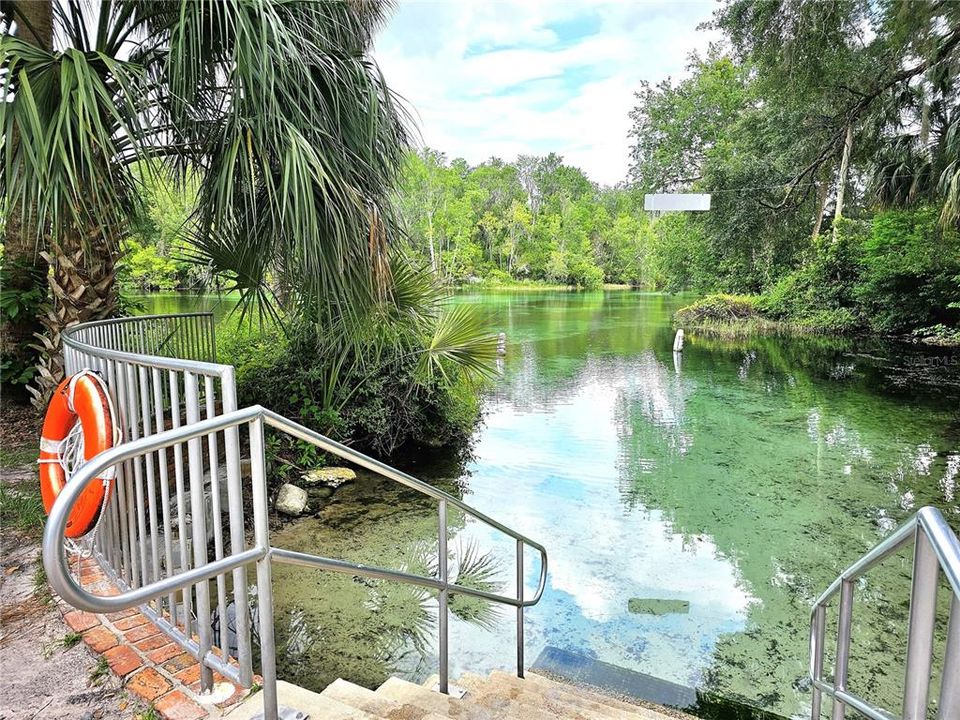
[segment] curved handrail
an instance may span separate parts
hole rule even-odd
[[[399,581],[481,598],[516,607],[529,607],[539,602],[544,591],[547,572],[547,551],[542,545],[507,527],[449,494],[259,406],[253,406],[124,443],[97,456],[84,464],[60,494],[52,507],[44,530],[42,550],[44,564],[50,584],[63,599],[78,609],[94,612],[112,612],[136,606],[175,590],[183,589],[269,555],[281,561]],[[435,578],[368,566],[277,548],[260,546],[210,562],[204,566],[187,571],[111,596],[95,595],[83,589],[69,571],[67,553],[62,540],[74,505],[87,486],[110,468],[135,457],[257,419],[422,493],[455,506],[484,523],[537,550],[541,557],[541,570],[536,593],[532,599],[522,600],[441,581]]]
[[[209,312],[193,312],[191,313],[176,313],[114,318],[78,324],[65,329],[62,335],[65,347],[78,352],[105,359],[141,366],[155,367],[159,369],[194,372],[206,375],[223,375],[234,371],[233,366],[227,364],[112,349],[90,344],[76,337],[79,333],[112,326],[141,324],[145,321],[190,318],[212,318],[213,314]]]

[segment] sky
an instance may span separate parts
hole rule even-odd
[[[552,0],[401,0],[392,18],[375,43],[375,56],[391,88],[406,100],[418,124],[421,143],[476,165],[494,155],[510,161],[520,154],[544,155],[552,150],[602,184],[613,184],[625,178],[628,166],[630,112],[641,81],[656,83],[668,76],[683,77],[690,51],[705,51],[709,43],[720,38],[714,31],[697,31],[697,25],[709,19],[716,3],[699,0],[597,2]]]

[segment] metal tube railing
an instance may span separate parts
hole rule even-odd
[[[815,602],[811,614],[810,647],[810,677],[812,684],[811,719],[820,720],[823,693],[833,699],[832,720],[843,720],[847,706],[873,720],[899,720],[895,716],[847,688],[855,583],[865,573],[909,543],[914,542],[914,551],[903,700],[900,718],[904,720],[926,720],[933,667],[933,643],[937,612],[936,596],[941,570],[953,593],[950,605],[946,646],[941,675],[941,688],[938,700],[938,720],[958,720],[960,716],[960,541],[939,510],[933,507],[924,507],[903,525],[844,571]],[[827,604],[840,591],[837,643],[833,683],[824,680],[824,654]]]
[[[111,320],[70,328],[64,335],[68,373],[89,367],[104,374],[119,413],[126,441],[82,465],[55,502],[44,532],[43,557],[51,586],[72,606],[92,612],[108,612],[137,606],[166,633],[201,662],[201,689],[210,690],[214,669],[247,688],[252,685],[252,631],[247,590],[247,565],[256,565],[264,708],[267,719],[277,718],[276,670],[271,561],[418,585],[436,592],[439,601],[438,644],[441,692],[449,690],[448,604],[450,595],[461,594],[517,608],[517,673],[524,676],[523,610],[541,599],[548,574],[546,548],[436,488],[261,407],[237,410],[234,368],[206,361],[216,357],[212,315],[197,313]],[[264,430],[271,427],[438,500],[438,578],[424,576],[272,547],[269,536]],[[474,589],[449,581],[447,512],[451,506],[514,539],[516,546],[516,597]],[[93,543],[95,556],[122,592],[113,596],[97,596],[84,590],[70,572],[62,537],[73,505],[86,486],[110,468],[118,469],[116,486]],[[244,427],[249,434],[253,540],[250,548],[246,539],[239,434]],[[540,554],[540,573],[535,593],[527,600],[524,591],[524,550],[529,545]],[[227,636],[232,602],[237,664],[228,657],[231,648]],[[229,550],[224,537],[223,514],[227,515]],[[232,594],[227,591],[226,575],[232,576]],[[214,605],[220,634],[214,635]],[[213,560],[206,554],[212,541]]]

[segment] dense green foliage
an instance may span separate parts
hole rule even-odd
[[[394,256],[391,265],[395,300],[381,304],[345,336],[319,336],[303,322],[254,327],[234,316],[218,333],[221,359],[235,365],[241,404],[261,404],[344,442],[385,455],[410,442],[431,446],[462,446],[478,418],[478,385],[489,375],[496,351],[495,342],[482,330],[480,318],[466,306],[451,306],[445,290],[428,275],[413,268],[405,258]]]
[[[65,326],[122,313],[117,283],[139,290],[215,286],[241,293],[241,313],[259,312],[262,327],[283,327],[286,354],[250,387],[262,392],[250,401],[274,400],[277,408],[313,421],[340,437],[389,450],[409,437],[415,426],[428,433],[432,418],[462,426],[463,383],[491,367],[496,344],[469,309],[444,306],[431,274],[389,252],[397,231],[392,196],[408,144],[408,119],[371,56],[373,36],[386,19],[390,3],[378,0],[360,3],[259,0],[238,3],[122,0],[95,4],[66,0],[48,3],[5,2],[0,7],[4,102],[0,104],[4,171],[0,176],[0,206],[18,210],[17,242],[6,245],[33,259],[35,244],[48,251],[50,311],[38,310],[46,319],[48,358],[38,373],[48,393],[63,375],[59,334]],[[36,7],[45,8],[52,39],[31,42],[23,31]],[[3,298],[8,317],[25,305],[26,297]]]
[[[449,162],[443,154],[429,149],[408,155],[398,201],[412,251],[444,279],[457,283],[483,281],[494,282],[531,281],[594,288],[605,282],[650,286],[655,282],[649,250],[655,239],[649,219],[642,213],[642,197],[623,189],[600,189],[578,169],[564,164],[559,156],[534,157],[521,156],[512,164],[495,158],[471,168],[462,158]]]
[[[674,231],[658,246],[663,287],[761,295],[756,305],[764,317],[807,329],[954,336],[960,321],[960,244],[957,239],[960,180],[960,6],[952,3],[908,4],[891,0],[873,4],[858,0],[831,3],[797,2],[793,0],[730,0],[715,15],[714,27],[724,32],[727,41],[692,59],[686,79],[641,88],[633,114],[631,183],[640,190],[712,192],[711,212],[668,221]]]

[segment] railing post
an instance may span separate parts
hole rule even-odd
[[[202,458],[202,447],[200,437],[188,440],[188,458],[190,482],[192,538],[193,545],[194,567],[199,568],[207,564],[207,541]],[[209,691],[213,685],[213,671],[205,662],[206,654],[212,650],[212,637],[210,591],[206,580],[195,585],[197,628],[199,640],[200,682],[202,691]],[[184,375],[184,399],[186,407],[186,421],[188,426],[196,423],[200,420],[199,411],[199,391],[196,374],[187,371]]]
[[[448,694],[449,688],[448,643],[448,562],[447,539],[447,508],[446,499],[440,498],[438,508],[438,556],[439,579],[443,586],[439,591],[438,606],[439,658],[439,679],[438,688],[441,693]]]
[[[264,444],[264,424],[261,416],[249,423],[251,462],[252,493],[254,516],[254,534],[256,546],[267,550],[267,554],[257,562],[257,575],[258,607],[263,703],[265,720],[278,720],[277,676],[276,671],[276,647],[274,629],[272,582],[269,533],[269,523]]]
[[[231,551],[235,554],[245,550],[243,496],[240,457],[239,429],[233,426],[224,430],[227,473],[228,505]],[[235,614],[235,627],[237,642],[237,658],[239,662],[241,686],[248,687],[252,684],[252,659],[250,622],[247,592],[247,576],[245,567],[239,567],[233,571],[233,590]],[[234,370],[231,365],[221,376],[221,392],[224,414],[235,411],[237,407]]]
[[[834,686],[836,690],[846,690],[848,671],[849,653],[851,640],[853,598],[853,580],[844,578],[841,584],[841,589],[839,609],[838,632]],[[844,720],[846,704],[834,696],[832,711],[832,720]]]
[[[524,597],[524,573],[523,568],[524,544],[522,540],[517,539],[516,543],[517,553],[517,574],[516,578],[517,588],[517,597],[519,604],[517,607],[517,677],[524,678],[525,671],[524,652],[524,608],[522,604]]]
[[[910,606],[902,720],[925,720],[928,701],[932,662],[933,638],[936,615],[936,599],[939,565],[932,543],[918,522],[917,527]]]
[[[957,720],[960,716],[960,597],[954,595],[951,604],[946,647],[943,667],[942,684],[938,706],[938,720]]]
[[[826,614],[826,608],[818,604],[811,619],[810,642],[810,675],[812,680],[816,682],[822,681],[823,673]],[[812,688],[811,711],[811,720],[819,720],[821,714],[822,698],[822,691],[814,684]]]

